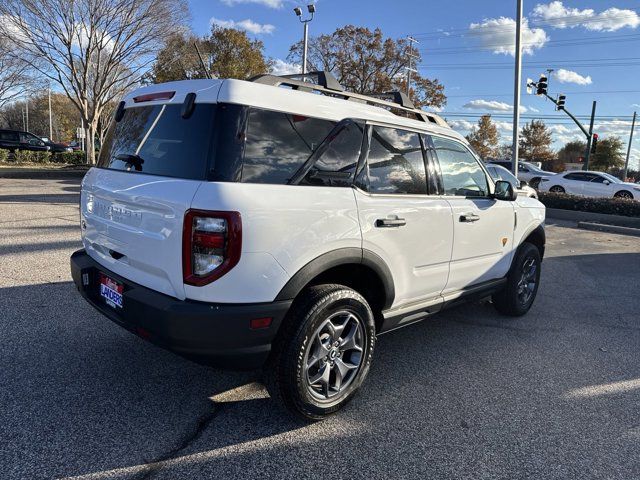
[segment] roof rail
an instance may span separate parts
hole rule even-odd
[[[397,91],[369,95],[347,92],[331,73],[327,71],[317,71],[304,74],[298,74],[279,76],[264,74],[250,78],[249,81],[272,86],[286,86],[296,90],[308,92],[317,92],[328,96],[391,109],[413,115],[418,120],[443,126],[448,127],[447,123],[439,116],[416,108],[409,98],[403,92]],[[316,83],[303,80],[306,78],[314,79]]]

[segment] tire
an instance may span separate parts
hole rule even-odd
[[[628,191],[624,190],[617,192],[614,196],[615,198],[634,199],[634,197],[632,193]]]
[[[521,316],[527,313],[531,307],[536,297],[540,281],[541,261],[540,253],[537,247],[531,243],[525,242],[518,249],[507,277],[507,282],[503,290],[493,295],[492,300],[494,306],[500,313],[510,316]]]
[[[565,193],[565,189],[561,186],[556,185],[551,187],[550,187],[549,191],[555,193]]]
[[[270,357],[266,363],[264,373],[265,384],[272,398],[290,411],[307,420],[320,420],[340,410],[351,400],[367,376],[373,355],[375,340],[375,326],[373,314],[367,302],[358,292],[342,285],[329,284],[311,287],[300,294],[294,302],[274,343]]]

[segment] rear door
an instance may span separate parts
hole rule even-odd
[[[452,139],[431,135],[430,140],[441,174],[441,185],[443,196],[452,209],[453,223],[453,245],[449,277],[444,294],[460,291],[472,286],[505,276],[511,263],[515,220],[515,212],[512,202],[499,201],[489,197],[489,185],[487,175],[476,158],[464,144]]]
[[[368,128],[369,145],[367,161],[355,192],[363,240],[363,248],[379,255],[391,269],[395,286],[395,306],[438,297],[445,286],[447,281],[453,236],[451,209],[446,200],[429,193],[421,135],[415,132],[371,124]]]
[[[152,289],[180,299],[185,298],[182,270],[182,229],[184,216],[207,173],[213,123],[216,107],[210,104],[197,104],[192,115],[186,119],[180,115],[181,104],[141,106],[126,109],[124,116],[108,134],[102,149],[97,168],[91,169],[83,180],[81,206],[83,243],[89,255],[105,267],[130,280]]]

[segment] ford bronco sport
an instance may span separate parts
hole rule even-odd
[[[80,222],[84,248],[71,256],[72,279],[85,299],[111,320],[143,338],[190,359],[229,368],[263,368],[269,393],[304,418],[319,419],[340,409],[352,398],[369,372],[377,335],[417,322],[463,299],[491,297],[498,312],[514,316],[526,314],[536,297],[545,242],[543,205],[534,199],[518,196],[508,182],[493,181],[465,140],[436,115],[415,109],[402,93],[368,96],[346,92],[331,76],[320,71],[302,78],[264,75],[252,80],[190,80],[143,87],[126,96],[119,106],[95,168],[90,169],[82,181]]]

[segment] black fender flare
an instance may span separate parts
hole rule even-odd
[[[325,253],[310,261],[294,274],[280,291],[274,301],[289,300],[295,298],[306,285],[319,275],[337,266],[349,264],[360,264],[369,268],[375,272],[381,281],[385,292],[384,309],[390,308],[395,298],[395,288],[391,271],[383,259],[375,253],[365,249],[351,247],[338,249]]]

